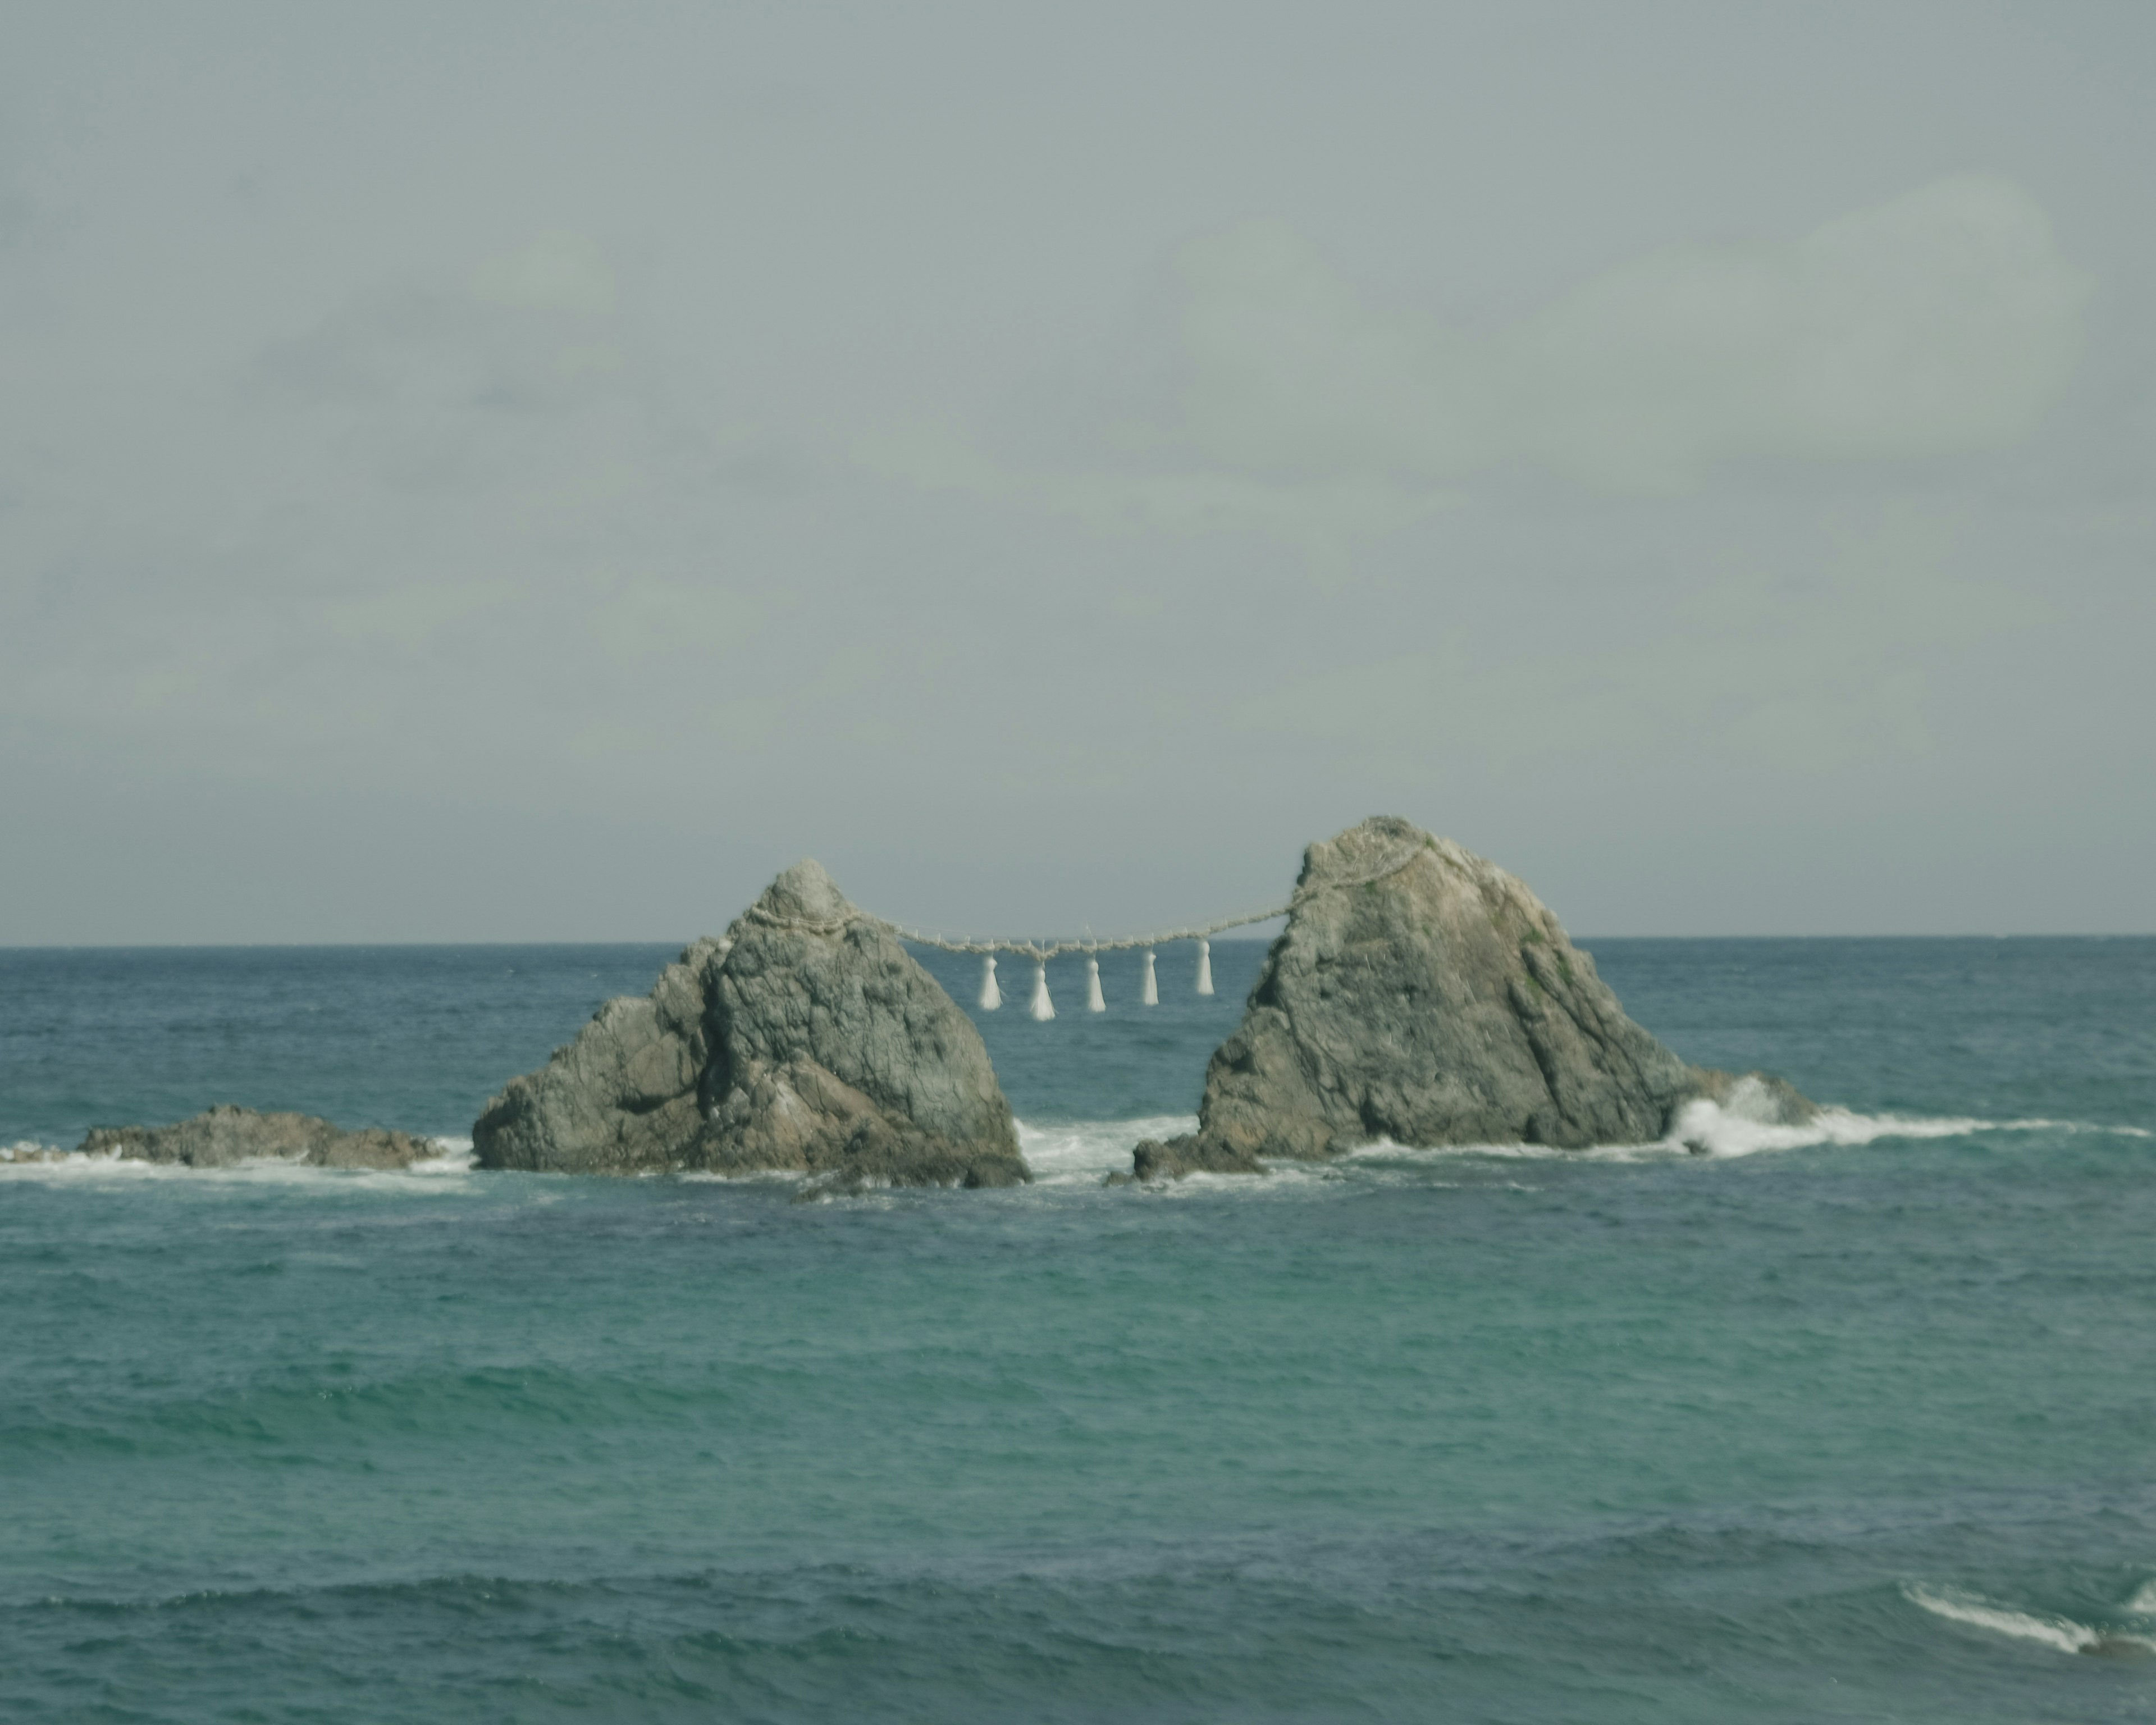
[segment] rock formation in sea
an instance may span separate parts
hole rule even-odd
[[[805,860],[784,872],[723,936],[697,940],[664,971],[649,997],[613,999],[542,1070],[511,1081],[474,1126],[476,1160],[484,1168],[588,1173],[793,1171],[819,1177],[818,1185],[1010,1185],[1028,1180],[1010,1111],[974,1024],[886,926],[850,905],[819,864]]]
[[[220,1104],[188,1119],[164,1127],[128,1126],[92,1129],[79,1147],[82,1153],[208,1168],[229,1167],[249,1161],[273,1159],[312,1166],[346,1168],[395,1169],[441,1155],[440,1147],[429,1140],[377,1127],[346,1131],[324,1119],[294,1112],[264,1112]]]
[[[1260,1173],[1262,1158],[1319,1159],[1383,1138],[1405,1146],[1524,1142],[1563,1147],[1657,1142],[1671,1131],[1686,1104],[1701,1097],[1732,1105],[1764,1122],[1798,1124],[1816,1110],[1784,1081],[1754,1073],[1743,1079],[1690,1066],[1632,1020],[1548,911],[1522,881],[1485,860],[1397,818],[1377,817],[1307,849],[1285,929],[1270,949],[1241,1024],[1209,1061],[1196,1133],[1138,1145],[1132,1169],[1140,1180],[1198,1172]]]

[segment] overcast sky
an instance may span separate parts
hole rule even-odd
[[[814,854],[860,903],[897,919],[982,932],[1126,931],[1276,901],[1307,842],[1377,811],[1405,814],[1520,873],[1577,933],[2148,932],[2156,921],[2156,6],[2060,3],[1136,7],[17,4],[0,55],[0,942],[685,938],[722,926],[779,866]]]

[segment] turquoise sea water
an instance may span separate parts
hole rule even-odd
[[[1262,947],[1216,945],[1217,999],[1189,995],[1187,948],[1163,953],[1163,1008],[1142,1014],[1126,962],[1103,961],[1111,1013],[1089,1019],[1075,964],[1055,966],[1058,1020],[983,1019],[1040,1182],[1010,1193],[899,1193],[800,1205],[783,1181],[580,1180],[437,1169],[406,1175],[22,1164],[0,1169],[0,1718],[87,1720],[2135,1720],[2156,1713],[2156,941],[1592,942],[1629,1009],[1692,1060],[1776,1068],[1840,1111],[1804,1143],[1731,1127],[1715,1155],[1373,1152],[1341,1166],[1150,1191],[1100,1188],[1136,1138],[1194,1109],[1207,1053],[1235,1021]],[[668,948],[0,952],[0,1143],[71,1144],[91,1122],[172,1119],[223,1100],[459,1137],[490,1090],[566,1039],[604,994],[645,988]],[[976,973],[934,961],[965,1004]]]

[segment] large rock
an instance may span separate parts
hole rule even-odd
[[[512,1081],[476,1122],[473,1139],[480,1167],[587,1173],[782,1170],[823,1176],[822,1185],[1008,1185],[1028,1180],[1011,1115],[976,1028],[887,927],[849,903],[819,864],[805,860],[782,875],[723,937],[697,941],[665,971],[649,997],[614,999],[540,1071]]]
[[[429,1140],[380,1128],[341,1129],[325,1119],[292,1112],[264,1112],[220,1104],[187,1120],[166,1127],[131,1126],[92,1129],[79,1147],[82,1153],[208,1168],[269,1159],[328,1168],[395,1169],[443,1154],[439,1147]]]
[[[1198,1172],[1260,1172],[1262,1158],[1322,1158],[1381,1138],[1407,1146],[1523,1142],[1565,1147],[1660,1141],[1695,1098],[1739,1102],[1757,1118],[1794,1124],[1816,1111],[1784,1081],[1754,1074],[1743,1080],[1691,1067],[1630,1019],[1553,916],[1522,882],[1483,859],[1397,818],[1378,817],[1308,848],[1285,930],[1272,946],[1240,1026],[1210,1060],[1196,1134],[1138,1146],[1133,1171],[1142,1179]]]

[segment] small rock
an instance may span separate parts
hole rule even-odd
[[[204,1168],[228,1167],[250,1161],[271,1159],[328,1168],[395,1169],[441,1155],[440,1147],[427,1139],[382,1128],[341,1129],[326,1120],[294,1112],[264,1112],[220,1104],[187,1120],[166,1127],[131,1126],[92,1129],[79,1147],[81,1153]]]

